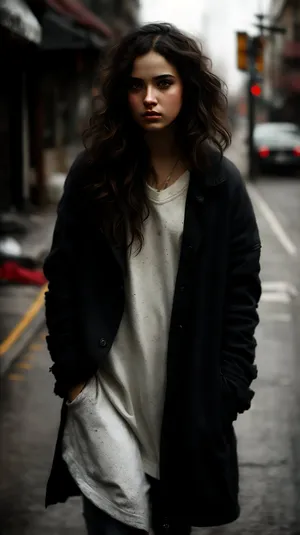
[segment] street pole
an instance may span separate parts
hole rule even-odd
[[[256,157],[254,143],[254,133],[256,114],[256,97],[252,93],[252,87],[257,81],[256,57],[255,38],[249,36],[248,45],[248,74],[249,72],[248,81],[248,179],[252,182],[256,180],[256,170],[255,159]],[[266,16],[261,12],[255,16],[259,22],[260,34],[262,38],[264,34],[263,22]]]
[[[264,34],[264,21],[266,17],[267,16],[263,13],[261,12],[255,15],[256,19],[257,17],[258,22],[258,26],[260,30],[260,35],[263,36]]]
[[[251,89],[256,80],[255,54],[253,38],[249,38],[248,63],[249,74],[248,81],[248,177],[249,181],[254,181],[256,177],[255,176],[255,161],[254,140],[255,112],[255,98],[252,93]]]
[[[237,40],[237,66],[239,70],[248,73],[248,77],[247,90],[248,94],[247,98],[248,102],[248,179],[253,182],[256,178],[255,174],[256,170],[256,158],[254,142],[255,114],[256,110],[256,104],[255,99],[260,93],[260,87],[258,94],[256,90],[255,85],[262,82],[262,74],[264,70],[264,40],[265,32],[269,32],[272,35],[276,33],[285,34],[286,29],[274,26],[266,26],[264,23],[266,16],[262,13],[255,15],[259,22],[254,25],[260,30],[260,36],[251,37],[244,31],[240,31],[236,32]]]

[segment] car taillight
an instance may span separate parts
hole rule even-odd
[[[295,156],[300,156],[300,146],[298,146],[294,148],[293,152]]]
[[[260,147],[258,152],[260,157],[262,158],[266,158],[269,157],[270,153],[270,151],[268,147],[267,146],[263,146],[261,147]]]

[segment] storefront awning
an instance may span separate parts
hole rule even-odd
[[[102,21],[100,17],[96,15],[78,0],[47,0],[48,5],[60,14],[70,17],[78,24],[93,31],[99,33],[103,37],[109,39],[113,36],[113,32],[106,23]]]
[[[111,29],[98,17],[77,0],[47,0],[48,8],[45,13],[43,19],[43,35],[42,48],[46,50],[60,50],[85,49],[89,48],[94,49],[101,49],[107,45],[108,40],[112,37],[113,33]]]
[[[37,44],[41,43],[42,33],[40,24],[26,3],[22,0],[0,0],[0,24],[12,32],[28,40]]]
[[[95,49],[101,49],[107,44],[107,40],[101,37],[96,33],[91,30],[75,25],[71,18],[67,17],[63,14],[49,9],[44,16],[43,23],[43,39],[41,45],[42,49],[50,51],[61,50],[82,50],[90,48]]]

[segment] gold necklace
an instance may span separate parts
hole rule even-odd
[[[165,190],[167,188],[173,173],[180,160],[180,158],[178,158],[175,163],[170,173],[167,177],[164,183],[162,188],[160,189],[156,188],[158,193],[159,192]]]

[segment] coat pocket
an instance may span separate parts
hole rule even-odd
[[[66,403],[67,407],[72,408],[78,405],[83,403],[87,396],[91,388],[91,385],[92,379],[88,380],[85,385],[78,395],[77,395],[73,401],[66,400]]]
[[[83,401],[83,400],[86,396],[86,391],[85,393],[86,387],[86,385],[81,391],[72,401],[66,400],[66,403],[67,407],[73,407],[77,405]]]

